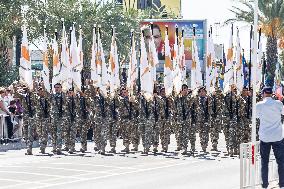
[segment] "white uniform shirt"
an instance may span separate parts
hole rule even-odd
[[[281,122],[281,116],[283,113],[283,103],[277,100],[273,100],[271,97],[267,97],[262,101],[257,103],[256,106],[256,117],[260,119],[259,137],[261,141],[266,142],[273,142],[280,141],[283,139],[284,135],[284,130],[283,126]]]

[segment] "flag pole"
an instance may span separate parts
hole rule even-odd
[[[256,155],[255,157],[256,149],[255,151],[256,137],[256,74],[257,56],[257,52],[256,54],[257,46],[257,38],[258,30],[257,32],[258,24],[258,0],[254,0],[254,39],[255,39],[253,43],[254,48],[253,53],[253,64],[252,68],[253,74],[252,73],[253,95],[252,114],[252,137],[251,135],[252,147],[251,151],[252,153],[252,170],[251,174],[252,182],[252,188],[255,188],[256,181],[255,174],[255,170],[256,168],[255,163]]]

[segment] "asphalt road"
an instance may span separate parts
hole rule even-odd
[[[50,154],[40,154],[38,148],[34,149],[34,156],[24,156],[25,150],[19,150],[3,152],[0,153],[0,188],[21,189],[45,188],[52,189],[78,189],[91,189],[95,188],[104,189],[209,189],[235,189],[240,188],[239,181],[239,174],[240,170],[238,157],[226,157],[224,137],[221,136],[219,147],[220,152],[211,152],[206,155],[200,152],[201,148],[197,140],[197,151],[194,157],[189,155],[184,156],[174,151],[176,147],[173,136],[168,153],[158,153],[155,155],[151,152],[147,157],[140,152],[127,154],[123,153],[111,154],[109,153],[104,156],[98,154],[92,150],[93,145],[90,141],[88,144],[88,152],[84,153],[78,152],[76,154],[70,155],[65,152],[65,155],[52,155],[50,146],[46,151]],[[118,140],[117,152],[123,149],[122,141]],[[75,148],[79,150],[80,146],[78,143]],[[139,149],[142,151],[142,144]],[[108,146],[107,150],[111,150]]]

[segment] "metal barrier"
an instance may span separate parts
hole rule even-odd
[[[240,188],[243,189],[252,187],[252,180],[251,176],[252,164],[252,156],[251,152],[252,144],[250,143],[242,143],[240,146]],[[260,146],[260,142],[258,141],[255,146],[255,174],[256,186],[257,186],[261,185],[262,181],[261,176],[261,167]],[[274,155],[273,151],[272,150],[270,154],[269,169],[269,182],[272,182],[278,180],[278,175],[277,164]]]

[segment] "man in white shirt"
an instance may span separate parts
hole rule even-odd
[[[269,184],[268,181],[268,169],[269,159],[271,147],[272,147],[278,166],[279,180],[279,185],[281,189],[284,189],[284,133],[283,135],[284,130],[283,125],[281,120],[281,116],[283,113],[283,104],[279,101],[271,98],[272,94],[272,88],[268,87],[264,87],[262,92],[263,94],[264,100],[256,104],[256,112],[257,116],[260,120],[259,136],[260,140],[261,167],[262,185],[263,188],[267,188]]]

